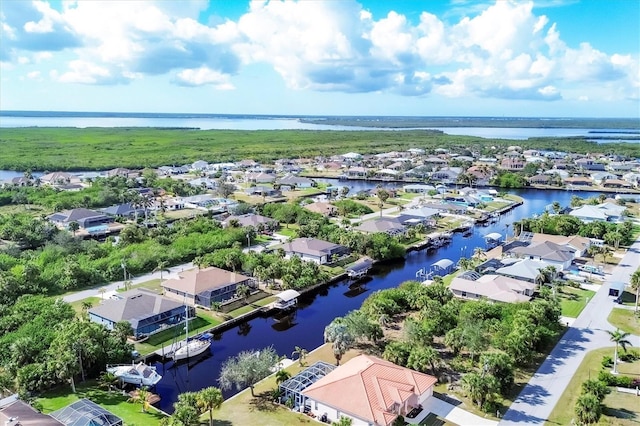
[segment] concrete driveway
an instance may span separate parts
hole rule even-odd
[[[431,412],[452,423],[462,426],[495,426],[499,423],[493,420],[484,418],[464,410],[454,405],[435,397],[430,397],[423,405],[424,412],[428,413]]]
[[[587,353],[594,349],[613,346],[607,331],[615,328],[606,321],[613,307],[617,306],[609,295],[609,284],[614,281],[629,283],[631,274],[640,266],[640,238],[629,249],[620,262],[606,278],[604,283],[579,316],[573,323],[505,414],[499,425],[526,424],[544,424]],[[640,336],[631,336],[629,340],[635,348],[640,345]],[[568,411],[574,407],[566,407]]]

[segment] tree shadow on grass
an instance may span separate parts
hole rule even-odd
[[[637,421],[638,413],[632,411],[624,408],[618,408],[604,407],[603,414],[610,417],[615,417],[615,418],[628,420]]]
[[[250,404],[251,408],[258,411],[267,412],[272,412],[278,409],[281,406],[273,401],[273,395],[271,391],[267,391],[256,395],[256,397],[251,398]]]

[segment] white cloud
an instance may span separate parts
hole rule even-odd
[[[206,1],[65,1],[60,13],[43,1],[10,3],[0,18],[0,34],[7,42],[0,44],[0,62],[26,66],[25,59],[48,66],[52,79],[61,82],[92,84],[117,84],[152,76],[164,76],[174,84],[185,86],[209,85],[218,90],[232,89],[231,78],[240,72],[242,66],[258,63],[270,65],[289,87],[300,90],[355,92],[389,92],[409,96],[422,96],[431,92],[448,97],[483,97],[550,100],[586,96],[590,99],[625,99],[638,97],[640,85],[638,52],[630,54],[599,51],[588,43],[568,47],[556,25],[539,12],[539,4],[509,0],[500,0],[491,3],[456,1],[446,21],[426,11],[422,12],[416,24],[394,9],[378,20],[354,0],[330,1],[251,1],[246,13],[236,21],[217,19],[205,24],[198,20],[209,5]],[[64,60],[68,68],[61,72],[60,60]]]
[[[176,74],[175,79],[178,84],[186,86],[193,86],[212,85],[219,90],[230,90],[234,89],[233,85],[229,82],[229,77],[226,75],[214,70],[212,70],[206,67],[201,67],[197,69],[186,69],[181,71]]]

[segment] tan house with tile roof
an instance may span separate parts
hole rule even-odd
[[[164,291],[164,296],[192,306],[197,305],[203,306],[209,308],[213,302],[223,302],[234,297],[238,285],[242,284],[255,289],[256,284],[253,278],[237,273],[214,267],[209,267],[202,269],[193,269],[178,273],[175,278],[168,279],[161,284]]]
[[[373,356],[360,355],[332,371],[301,392],[307,398],[306,405],[310,407],[312,412],[318,416],[326,414],[329,421],[336,421],[342,416],[352,418],[352,426],[385,426],[393,424],[397,417],[405,415],[432,396],[433,388],[437,381],[435,377],[403,367]]]

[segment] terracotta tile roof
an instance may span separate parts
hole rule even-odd
[[[399,414],[393,408],[396,403],[401,405],[414,395],[421,395],[429,390],[437,381],[435,377],[398,366],[392,363],[373,356],[360,355],[331,372],[304,390],[303,394],[312,399],[376,425],[390,425]]]

